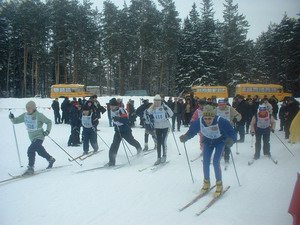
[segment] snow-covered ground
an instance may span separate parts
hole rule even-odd
[[[240,187],[232,163],[228,170],[223,172],[223,180],[224,186],[231,186],[228,192],[212,207],[199,217],[195,215],[211,200],[213,192],[182,212],[177,211],[199,192],[203,182],[202,163],[200,159],[190,163],[195,183],[192,181],[183,144],[179,142],[179,136],[188,129],[183,126],[180,132],[169,133],[168,142],[168,158],[170,162],[163,168],[154,172],[149,169],[139,173],[139,170],[154,163],[156,159],[156,152],[138,158],[130,157],[131,166],[127,165],[117,170],[104,169],[83,173],[75,173],[82,170],[100,166],[108,162],[108,147],[98,138],[99,145],[104,151],[83,161],[82,168],[74,162],[68,162],[68,155],[63,151],[49,138],[45,138],[44,145],[48,152],[56,158],[55,166],[68,165],[28,178],[7,183],[0,184],[0,225],[31,225],[35,224],[44,225],[163,225],[171,224],[176,225],[197,225],[201,224],[220,225],[286,225],[292,224],[292,216],[287,213],[300,165],[300,142],[292,145],[285,140],[283,132],[279,132],[277,123],[276,134],[294,154],[293,157],[282,143],[275,135],[271,133],[271,153],[278,161],[277,166],[268,158],[262,157],[251,166],[247,164],[254,154],[254,149],[251,145],[251,135],[246,135],[245,143],[234,145],[232,149],[238,175],[241,185]],[[20,168],[12,124],[8,118],[9,107],[16,116],[25,111],[25,105],[29,99],[0,99],[0,135],[1,139],[0,180],[9,179],[8,172],[12,174],[20,174],[25,170],[27,163],[27,148],[30,144],[24,124],[15,125],[17,139],[23,168]],[[54,124],[50,136],[66,151],[74,157],[82,153],[82,147],[66,147],[70,132],[70,126],[63,124]],[[109,146],[111,144],[114,131],[108,124],[107,114],[103,114],[98,133]],[[53,112],[50,107],[52,99],[32,99],[37,102],[38,110],[53,120]],[[200,153],[198,136],[186,143],[189,159],[195,159]],[[137,140],[144,146],[144,130],[136,123],[133,133]],[[122,143],[118,151],[117,164],[128,163]],[[37,155],[35,169],[44,169],[48,163],[42,158]],[[99,100],[103,106],[111,98],[102,96]],[[136,108],[140,105],[140,98],[132,97]],[[137,152],[132,146],[128,145],[133,155]],[[149,141],[150,148],[155,146],[150,136]],[[214,172],[211,165],[211,180],[214,181]],[[123,97],[124,104],[128,101],[130,97]],[[236,155],[236,149],[241,153]],[[146,97],[151,101],[153,97]],[[220,165],[224,166],[223,159]]]

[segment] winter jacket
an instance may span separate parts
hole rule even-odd
[[[52,126],[52,121],[49,119],[43,114],[37,111],[34,111],[33,115],[32,113],[31,115],[26,112],[15,118],[10,120],[15,124],[18,124],[24,122],[27,128],[28,133],[30,141],[33,142],[38,139],[40,140],[44,140],[45,137],[43,133],[44,132],[43,128],[43,124],[46,124],[47,126],[46,130],[50,133]]]
[[[154,107],[154,104],[147,109],[148,113],[154,116],[154,128],[157,129],[163,129],[168,128],[170,127],[170,123],[168,119],[169,118],[173,116],[173,111],[164,103],[162,103],[162,105],[158,107]]]
[[[130,129],[128,115],[125,110],[124,108],[119,108],[115,111],[111,111],[111,119],[113,120],[113,124],[116,132],[131,132],[131,127]]]
[[[225,143],[226,138],[231,138],[233,142],[234,143],[235,143],[237,139],[237,135],[235,129],[231,126],[230,122],[223,118],[218,116],[215,116],[213,120],[212,126],[217,124],[219,128],[221,135],[221,137],[215,139],[211,138],[203,137],[203,143],[210,144],[215,144],[220,142],[224,142]],[[189,129],[186,134],[189,140],[190,139],[197,135],[201,130],[200,121],[206,128],[207,126],[203,120],[203,116],[201,118],[194,121],[191,125]]]

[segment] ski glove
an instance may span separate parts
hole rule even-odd
[[[113,120],[116,122],[121,120],[121,117],[113,117]]]
[[[179,137],[181,142],[183,142],[183,143],[187,141],[188,140],[188,136],[185,134],[183,135],[182,135]]]
[[[251,132],[251,136],[254,136],[256,134],[253,132]]]
[[[47,130],[43,132],[44,137],[45,136],[48,136],[50,132],[50,131]]]
[[[231,138],[227,138],[226,141],[226,146],[230,148],[231,147],[233,146],[234,142]]]
[[[276,131],[273,129],[271,129],[271,132],[274,133]]]
[[[15,117],[13,116],[15,115],[10,112],[9,117],[9,119],[14,119]]]
[[[233,123],[237,123],[238,121],[236,120],[238,119],[234,117],[233,119]]]

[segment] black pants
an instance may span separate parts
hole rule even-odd
[[[182,118],[182,114],[180,113],[174,113],[174,115],[172,117],[172,129],[174,132],[175,128],[175,120],[177,123],[177,130],[180,131],[181,122]]]
[[[161,150],[163,150],[163,156],[166,156],[167,150],[167,142],[166,144],[168,134],[169,132],[169,128],[165,128],[161,129],[156,129],[157,143],[157,157],[160,158],[161,158]]]
[[[55,124],[59,124],[61,121],[61,116],[58,110],[54,110],[54,116]]]
[[[120,145],[120,143],[122,140],[123,137],[129,144],[133,146],[137,149],[141,148],[141,146],[139,142],[135,139],[134,138],[131,131],[127,131],[125,132],[115,132],[113,139],[113,141],[110,147],[109,154],[109,162],[111,165],[115,165],[116,160],[116,156]]]
[[[99,149],[97,139],[97,135],[96,131],[93,130],[93,128],[83,128],[83,137],[84,135],[83,142],[83,151],[87,153],[89,150],[89,143],[90,143],[94,151],[97,151]]]
[[[255,137],[256,135],[255,151],[255,155],[259,157],[260,156],[261,146],[261,139],[263,139],[263,151],[264,155],[269,155],[270,153],[270,129],[268,128],[264,129],[257,129],[256,132]]]
[[[80,132],[80,128],[76,126],[71,125],[71,134],[68,141],[68,146],[72,145],[76,145],[80,144],[80,138],[79,136]]]
[[[29,161],[28,165],[31,167],[34,167],[35,161],[36,152],[42,157],[48,160],[48,161],[52,158],[45,149],[42,145],[43,141],[44,140],[36,139],[38,140],[34,140],[29,147],[27,153]]]

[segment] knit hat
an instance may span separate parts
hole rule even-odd
[[[158,94],[157,93],[154,97],[154,101],[161,101],[161,96]]]
[[[110,98],[109,104],[112,106],[118,106],[118,102],[117,102],[116,98],[112,98],[111,100]]]
[[[206,105],[205,107],[204,105],[203,111],[202,113],[203,117],[215,117],[216,113],[214,107],[210,105]]]
[[[36,108],[36,103],[33,101],[29,101],[26,105],[26,109],[31,109],[35,110]]]

